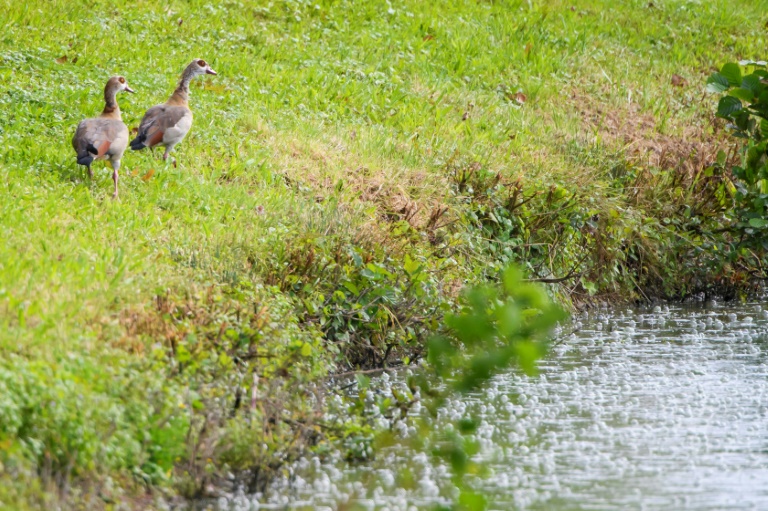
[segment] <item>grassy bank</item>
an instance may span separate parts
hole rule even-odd
[[[723,260],[715,242],[700,237],[690,222],[717,218],[727,206],[720,175],[702,172],[730,142],[713,115],[716,99],[702,92],[705,78],[725,61],[766,56],[766,1],[520,2],[319,1],[127,3],[1,0],[0,9],[0,506],[37,508],[53,497],[97,509],[121,502],[143,509],[158,493],[199,495],[249,468],[246,484],[258,489],[283,462],[322,440],[352,438],[360,432],[327,419],[322,387],[328,372],[411,363],[422,355],[423,342],[465,285],[492,280],[510,260],[523,264],[529,278],[550,281],[553,295],[577,305],[599,297],[626,300],[748,290],[751,267],[747,260]],[[69,140],[78,121],[101,111],[103,86],[110,75],[123,74],[137,93],[118,98],[128,128],[136,127],[145,109],[168,98],[184,66],[194,57],[205,58],[219,74],[193,82],[191,102],[196,124],[176,153],[178,169],[145,152],[125,154],[120,201],[112,201],[109,173],[97,164],[93,183],[76,164]]]

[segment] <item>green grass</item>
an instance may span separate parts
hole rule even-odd
[[[765,58],[767,1],[610,1],[550,2],[526,1],[388,2],[319,1],[126,3],[0,0],[0,395],[0,487],[17,480],[0,493],[0,504],[42,506],[42,499],[73,487],[68,496],[101,508],[111,500],[143,494],[147,487],[194,493],[224,467],[265,466],[314,440],[297,441],[291,413],[306,418],[315,406],[289,391],[298,384],[313,386],[332,368],[376,365],[371,356],[412,354],[461,286],[493,277],[507,260],[522,262],[533,277],[558,277],[576,265],[584,277],[552,289],[566,299],[592,292],[637,298],[643,278],[676,276],[663,252],[676,237],[660,220],[678,203],[663,181],[684,167],[680,162],[647,165],[645,139],[672,148],[692,139],[722,145],[710,122],[716,99],[702,94],[704,77],[727,60]],[[219,75],[194,81],[190,103],[195,115],[193,130],[176,150],[177,170],[146,151],[124,155],[119,201],[112,201],[110,173],[97,163],[92,184],[76,161],[69,141],[79,120],[99,114],[106,79],[123,74],[137,94],[117,97],[127,126],[136,127],[145,109],[168,98],[184,66],[196,56],[208,60]],[[259,432],[267,450],[254,452],[226,438],[248,421],[227,415],[241,389],[249,397],[252,372],[261,375],[264,395],[279,396],[286,402],[286,428]],[[540,194],[508,219],[524,226],[514,232],[495,227],[495,208],[519,179],[521,195]],[[217,446],[203,457],[197,441],[202,424],[215,424]],[[635,200],[622,179],[647,172],[643,198]],[[638,245],[640,270],[628,269],[622,238]],[[426,267],[429,278],[420,280],[403,262],[404,254]],[[358,286],[384,289],[376,304],[363,301]],[[598,218],[603,237],[586,237],[588,218]],[[351,324],[361,306],[372,319]],[[688,81],[682,88],[670,84],[674,73]],[[278,412],[258,408],[265,423]],[[447,208],[434,225],[428,220],[439,208]],[[252,348],[261,358],[236,358]]]

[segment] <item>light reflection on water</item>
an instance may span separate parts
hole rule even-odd
[[[535,379],[512,373],[498,377],[482,392],[452,403],[445,411],[446,418],[470,413],[483,421],[477,435],[483,447],[481,458],[493,471],[492,476],[476,483],[488,496],[493,510],[681,510],[768,509],[768,313],[761,305],[709,306],[677,306],[592,312],[575,320],[576,333],[561,336]],[[241,496],[221,504],[227,509],[337,509],[341,503],[355,504],[348,509],[428,509],[452,493],[448,469],[425,455],[397,445],[382,452],[369,464],[349,465],[337,458],[322,463],[315,459],[302,460],[295,468],[295,478],[279,482],[269,495]],[[398,473],[407,466],[419,481],[412,489],[398,488]]]

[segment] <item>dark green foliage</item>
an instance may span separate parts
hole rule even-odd
[[[451,314],[446,317],[446,324],[453,335],[433,337],[428,343],[428,361],[440,378],[453,380],[452,386],[457,392],[465,393],[476,389],[494,375],[508,368],[514,363],[531,375],[535,370],[535,362],[543,353],[545,336],[556,321],[563,317],[561,312],[551,304],[543,288],[523,281],[522,276],[517,268],[511,267],[504,271],[502,285],[473,288],[466,294],[466,303],[457,314]]]
[[[257,271],[263,274],[266,281],[277,285],[297,304],[297,313],[303,322],[321,330],[327,341],[326,347],[337,355],[338,368],[376,368],[402,364],[405,357],[412,361],[422,352],[423,341],[434,328],[434,321],[441,316],[445,299],[439,289],[440,282],[431,276],[424,258],[415,248],[397,256],[366,239],[352,239],[343,229],[331,224],[332,231],[323,235],[303,235],[297,239],[283,238],[283,247],[260,262]]]
[[[753,251],[753,256],[761,261],[768,249],[768,217],[768,155],[768,72],[766,62],[743,61],[738,64],[730,63],[724,65],[720,72],[712,75],[707,81],[709,91],[726,94],[719,101],[717,115],[727,120],[733,135],[744,140],[741,164],[732,166],[735,187],[733,212],[728,214],[736,240],[729,249],[738,254],[744,253],[744,248]],[[718,155],[718,165],[724,165],[725,155]]]
[[[407,380],[407,386],[393,385],[388,393],[376,393],[366,375],[357,375],[357,392],[347,397],[348,411],[363,422],[346,424],[344,442],[348,460],[367,460],[378,449],[399,441],[408,442],[413,450],[429,452],[446,462],[452,469],[452,482],[458,491],[452,507],[443,509],[477,511],[487,509],[486,497],[472,489],[472,478],[484,476],[486,470],[474,459],[481,445],[473,437],[479,423],[471,417],[462,417],[448,428],[434,429],[434,419],[448,400],[480,390],[494,375],[518,368],[529,374],[535,374],[537,361],[546,353],[547,341],[556,322],[566,317],[563,310],[554,304],[540,285],[525,282],[520,271],[515,266],[508,266],[497,278],[495,284],[470,287],[463,292],[457,310],[446,315],[443,333],[430,337],[425,362]],[[395,423],[403,420],[412,423],[418,433],[398,440],[393,432]],[[417,401],[428,411],[428,415],[409,416],[408,412]],[[390,429],[378,430],[373,424],[383,418],[388,420]],[[400,475],[401,484],[408,485],[412,476],[406,471]]]
[[[444,390],[439,390],[429,383],[430,379],[424,375],[412,377],[408,387],[420,389],[423,403],[434,417],[445,401],[455,394],[466,394],[478,390],[496,374],[517,367],[532,375],[536,370],[536,362],[545,354],[548,337],[556,322],[565,318],[563,311],[551,302],[543,288],[538,285],[524,282],[519,270],[511,266],[504,270],[500,284],[473,288],[467,291],[463,305],[459,311],[446,317],[448,331],[443,335],[433,337],[428,344],[428,369],[436,381],[449,383]],[[427,420],[417,426],[422,433],[417,442],[450,464],[452,471],[452,481],[460,493],[452,509],[470,511],[484,510],[487,506],[486,497],[471,490],[469,475],[483,475],[484,469],[472,459],[480,449],[473,437],[477,424],[471,417],[465,417],[456,421],[448,432],[431,430]]]

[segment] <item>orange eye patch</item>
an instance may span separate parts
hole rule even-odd
[[[119,80],[120,83],[125,83],[125,79],[122,77],[120,77]]]
[[[198,60],[197,62],[199,66],[204,67],[207,65],[205,61],[203,60]]]

